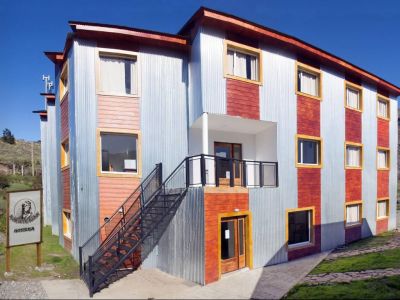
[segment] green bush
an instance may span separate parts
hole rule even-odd
[[[10,184],[9,180],[7,176],[0,175],[0,189],[4,189],[10,186]]]

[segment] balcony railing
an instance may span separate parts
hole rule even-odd
[[[211,155],[200,154],[202,155],[191,156],[186,159],[186,182],[188,186],[228,186],[233,187],[237,186],[248,187],[276,187],[279,185],[278,178],[278,162],[243,160],[229,158],[225,158]]]

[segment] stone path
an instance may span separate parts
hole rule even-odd
[[[44,289],[39,281],[31,280],[33,281],[0,281],[0,299],[46,299],[47,295]]]
[[[379,278],[383,277],[388,276],[400,275],[400,269],[387,268],[389,269],[384,269],[368,270],[356,272],[332,273],[326,273],[313,275],[309,275],[303,279],[302,283],[310,285],[316,285],[332,283],[347,283],[353,281],[360,280],[364,280],[372,278]]]
[[[400,234],[396,234],[393,238],[389,240],[386,244],[379,246],[367,248],[363,248],[352,250],[343,250],[335,251],[328,255],[328,257],[324,260],[331,261],[329,260],[334,260],[339,258],[348,257],[366,254],[370,253],[386,251],[391,249],[400,248]]]

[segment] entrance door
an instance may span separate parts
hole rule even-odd
[[[245,267],[246,263],[245,242],[246,244],[245,225],[245,217],[234,217],[236,218],[222,219],[221,224],[221,273],[225,273],[234,271],[241,268]]]
[[[218,163],[218,168],[217,177],[218,175],[220,185],[229,185],[231,176],[232,176],[230,169],[230,163],[232,158],[237,160],[233,161],[233,166],[234,186],[241,185],[242,171],[241,164],[238,160],[242,160],[242,145],[240,144],[227,143],[215,142],[214,147],[215,156],[227,159],[219,159],[217,163]]]

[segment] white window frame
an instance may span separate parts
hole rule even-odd
[[[323,146],[322,139],[319,137],[310,136],[306,135],[296,135],[296,165],[297,167],[312,168],[321,168],[322,166],[323,150]],[[298,150],[300,140],[310,141],[312,142],[316,142],[317,144],[316,150],[317,150],[316,156],[317,162],[316,164],[302,163],[303,158],[303,145],[304,144],[300,143],[300,157],[298,157],[299,149]]]
[[[116,49],[106,48],[96,48],[96,93],[100,95],[108,96],[112,96],[133,98],[140,97],[141,93],[140,94],[141,80],[141,75],[140,56],[138,52],[128,51]],[[108,92],[102,90],[101,83],[101,56],[125,59],[135,59],[136,85],[136,94],[116,93]]]
[[[346,108],[360,112],[364,111],[363,110],[363,94],[362,87],[360,86],[347,81],[345,83],[345,106]],[[359,107],[357,108],[348,105],[347,92],[348,89],[359,92],[358,93],[358,101]]]
[[[391,108],[390,104],[390,100],[389,98],[378,94],[377,97],[377,118],[379,118],[385,120],[390,120]],[[386,110],[387,116],[381,116],[379,113],[379,102],[386,102]]]
[[[376,216],[377,220],[388,219],[390,214],[390,203],[389,198],[379,198],[381,199],[377,199],[376,214]],[[386,215],[382,217],[379,216],[379,203],[381,202],[385,202],[386,204]]]
[[[359,143],[347,142],[345,142],[344,155],[345,155],[344,160],[345,165],[345,169],[362,169],[363,167],[363,144]],[[360,165],[358,166],[352,166],[347,164],[347,148],[349,147],[355,147],[360,149]]]
[[[361,226],[363,222],[363,204],[361,200],[359,201],[355,201],[347,202],[345,203],[344,216],[344,223],[346,228],[358,226]],[[359,221],[355,223],[351,224],[348,224],[347,221],[347,207],[349,206],[358,206],[359,208],[359,214],[358,212],[359,217]]]
[[[296,62],[295,83],[295,89],[296,94],[301,95],[318,100],[322,101],[322,74],[321,70],[299,62]],[[298,83],[299,77],[299,73],[301,72],[307,73],[317,77],[318,91],[318,95],[314,95],[310,94],[300,91],[300,87]]]
[[[385,147],[377,147],[377,151],[376,160],[377,170],[390,170],[390,162],[391,158],[390,149]],[[385,167],[381,167],[379,164],[379,152],[385,152],[386,154],[386,165]]]

